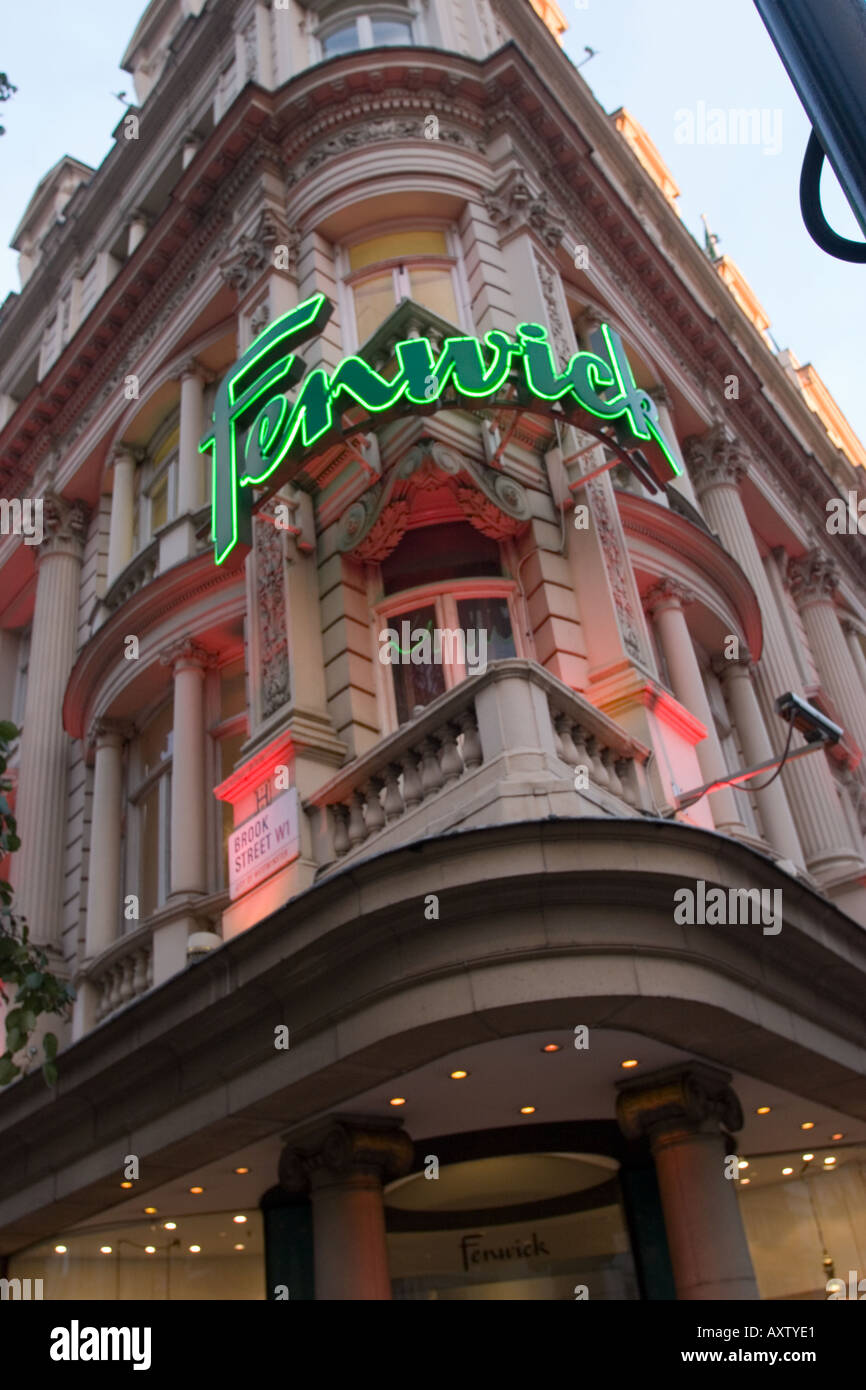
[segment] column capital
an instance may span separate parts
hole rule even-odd
[[[751,680],[755,669],[755,664],[748,651],[744,651],[741,655],[735,658],[729,658],[718,655],[712,658],[711,665],[715,674],[722,682],[735,677]]]
[[[398,1121],[336,1114],[302,1127],[284,1137],[287,1141],[279,1162],[279,1184],[289,1191],[303,1191],[318,1181],[332,1181],[360,1176],[388,1182],[409,1172],[414,1158],[414,1145]]]
[[[645,596],[646,607],[650,613],[655,614],[658,610],[668,608],[682,608],[695,602],[696,597],[695,593],[680,581],[670,576],[664,576],[658,580]]]
[[[741,442],[729,434],[723,424],[717,423],[701,436],[691,435],[684,441],[683,452],[699,495],[717,486],[737,486],[748,474],[750,463],[748,452]]]
[[[787,576],[788,586],[797,605],[821,601],[833,602],[833,596],[839,584],[839,571],[835,560],[818,546],[799,557],[792,557],[788,563]]]
[[[160,653],[160,664],[171,668],[174,674],[180,669],[194,667],[203,671],[213,666],[217,660],[217,655],[211,652],[193,639],[188,637],[182,637],[171,643]]]
[[[108,460],[109,467],[114,467],[117,463],[126,461],[131,462],[136,466],[143,462],[146,457],[146,450],[139,446],[118,442],[112,447]]]
[[[112,745],[119,746],[133,737],[135,732],[135,727],[132,721],[106,716],[100,716],[94,718],[88,727],[85,740],[85,746],[89,749]]]
[[[69,554],[79,559],[82,555],[91,512],[89,506],[80,499],[70,501],[54,493],[47,493],[43,503],[44,537],[38,549],[40,557],[56,554]]]
[[[692,1061],[659,1070],[640,1079],[618,1082],[616,1109],[618,1123],[626,1138],[636,1139],[646,1136],[654,1143],[676,1133],[698,1134],[740,1130],[745,1122],[738,1097],[730,1085],[731,1074],[701,1062]]]
[[[841,617],[841,625],[846,636],[862,637],[866,637],[866,625],[859,619],[849,614]]]
[[[193,377],[203,384],[215,380],[215,374],[191,355],[179,363],[176,372],[177,377],[182,383],[185,378]]]
[[[648,393],[651,398],[657,405],[662,406],[670,412],[672,412],[672,399],[666,387],[662,384],[658,384],[648,388]]]

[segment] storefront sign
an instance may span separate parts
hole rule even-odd
[[[334,308],[324,295],[315,294],[261,333],[218,386],[212,425],[200,441],[200,451],[213,454],[212,529],[216,564],[223,563],[239,541],[242,513],[249,514],[250,488],[264,483],[280,466],[340,429],[341,413],[356,403],[373,415],[398,407],[431,407],[450,386],[460,398],[489,402],[511,380],[516,382],[522,403],[529,410],[533,398],[541,402],[574,403],[600,420],[616,423],[628,442],[655,441],[675,474],[682,472],[663,435],[656,406],[649,394],[637,386],[619,335],[605,323],[591,334],[592,352],[576,352],[562,372],[557,370],[545,327],[534,323],[519,324],[514,339],[500,329],[487,332],[484,341],[464,336],[445,339],[438,354],[429,338],[412,338],[395,344],[397,371],[388,379],[355,355],[343,359],[331,374],[320,367],[307,373],[295,349],[322,332]],[[301,383],[291,404],[284,392]]]
[[[299,853],[298,808],[297,789],[291,788],[274,799],[269,806],[258,812],[230,835],[228,842],[228,857],[231,900],[235,899],[296,857]]]

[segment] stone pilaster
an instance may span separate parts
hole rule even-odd
[[[113,582],[132,559],[134,547],[135,474],[137,463],[137,452],[121,445],[115,451],[113,461],[113,488],[111,505],[106,587],[110,587]]]
[[[180,373],[181,392],[180,407],[177,515],[181,517],[197,510],[203,503],[203,472],[205,464],[204,456],[198,451],[198,443],[205,430],[203,394],[207,372],[196,360],[190,359],[182,367]]]
[[[174,687],[171,800],[171,858],[170,895],[207,892],[207,800],[209,793],[205,778],[205,738],[203,688],[205,670],[215,663],[215,656],[191,639],[182,637],[161,654],[161,662],[172,669]]]
[[[36,556],[37,582],[30,651],[28,683],[21,746],[16,814],[21,847],[13,857],[12,876],[16,890],[16,911],[29,922],[32,940],[59,948],[62,928],[62,893],[67,805],[66,790],[69,745],[62,718],[64,693],[77,648],[77,624],[81,565],[89,511],[85,504],[49,494],[44,501],[45,536]]]
[[[131,726],[122,721],[104,718],[95,721],[89,732],[88,743],[95,745],[85,937],[85,956],[91,959],[110,945],[121,934],[121,830],[123,814],[123,756],[125,744],[132,732]]]
[[[647,607],[653,616],[675,694],[679,702],[703,723],[708,735],[695,746],[704,782],[723,780],[729,775],[695,651],[684,613],[684,606],[694,602],[694,596],[684,585],[666,576],[655,585],[646,598]],[[747,832],[736,804],[736,794],[729,787],[722,787],[708,796],[709,804],[715,826],[722,833],[745,837]]]
[[[384,1218],[383,1184],[409,1172],[413,1159],[413,1143],[398,1124],[381,1119],[334,1115],[291,1134],[280,1159],[279,1184],[291,1191],[310,1190],[312,1203],[316,1300],[389,1300],[391,1296]]]
[[[685,1063],[618,1085],[617,1116],[621,1129],[628,1139],[648,1138],[655,1163],[672,1265],[679,1300],[757,1300],[758,1293],[735,1191],[735,1180],[725,1177],[725,1158],[734,1152],[730,1134],[742,1127],[743,1117],[738,1099],[730,1084],[730,1074],[699,1062]]]
[[[775,698],[788,690],[797,690],[800,683],[799,670],[738,489],[751,464],[745,449],[718,424],[704,435],[685,440],[684,451],[708,523],[745,572],[757,596],[763,622],[763,650],[756,670],[757,690],[767,730],[777,753],[783,749],[788,731],[774,709]],[[823,887],[835,887],[860,879],[866,867],[846,825],[831,773],[823,756],[816,754],[791,764],[782,774],[807,867]],[[803,741],[795,733],[791,747],[800,747]]]

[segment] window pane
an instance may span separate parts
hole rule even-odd
[[[388,271],[382,275],[373,277],[354,287],[354,295],[356,322],[359,343],[363,343],[381,324],[395,306],[395,301],[392,272]]]
[[[324,57],[330,57],[355,51],[360,47],[359,43],[356,22],[352,23],[334,31],[321,41]]]
[[[515,656],[516,652],[507,602],[505,598],[489,597],[462,599],[457,602],[459,625],[464,631],[485,629],[487,635],[486,662]],[[474,649],[481,655],[479,639],[475,638]]]
[[[159,812],[160,788],[157,782],[139,803],[139,864],[138,885],[141,919],[145,919],[154,912],[159,904],[160,834],[160,817]]]
[[[246,713],[246,696],[244,663],[242,659],[231,663],[220,671],[220,715],[223,720],[237,714]],[[229,774],[224,772],[224,776]]]
[[[403,724],[410,719],[415,706],[424,706],[446,690],[442,664],[435,664],[431,661],[424,664],[402,664],[403,660],[408,660],[412,649],[417,647],[420,639],[416,635],[413,640],[411,634],[416,634],[423,630],[430,634],[429,649],[432,656],[433,646],[433,632],[436,623],[434,606],[428,605],[390,617],[382,625],[397,631],[399,643],[405,656],[396,650],[392,651],[392,661],[402,663],[392,665],[398,723]],[[403,641],[403,623],[408,624],[409,642]]]
[[[151,534],[153,534],[168,521],[168,475],[166,474],[155,486],[151,492]]]
[[[411,255],[449,255],[445,231],[436,229],[417,229],[387,234],[349,247],[349,263],[352,271],[386,260],[398,260]]]
[[[372,19],[373,41],[375,45],[412,45],[411,25],[405,22],[391,19]]]
[[[140,742],[142,776],[145,776],[171,755],[173,713],[170,701],[163,708],[150,722],[142,734]]]
[[[411,298],[418,303],[450,322],[456,324],[458,315],[451,273],[447,270],[432,268],[409,268]]]
[[[479,532],[467,522],[450,522],[409,530],[392,553],[382,561],[381,570],[384,594],[389,596],[422,584],[474,577],[502,577],[499,543]]]

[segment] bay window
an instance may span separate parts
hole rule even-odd
[[[389,232],[355,243],[343,251],[344,284],[353,310],[348,316],[350,329],[354,328],[354,340],[349,346],[356,348],[367,340],[401,301],[411,299],[456,327],[465,324],[467,316],[461,307],[463,300],[456,233],[443,227]]]

